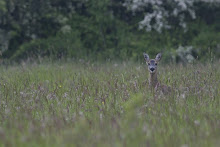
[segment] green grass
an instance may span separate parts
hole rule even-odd
[[[156,100],[148,87],[148,73],[145,65],[134,63],[113,64],[113,63],[98,64],[80,63],[70,63],[26,64],[19,66],[0,67],[0,146],[37,146],[126,146],[212,146],[220,146],[220,68],[219,63],[203,65],[199,64],[186,66],[176,65],[159,65],[158,76],[161,82],[170,86],[176,87],[176,92],[166,96],[162,95]],[[189,87],[189,92],[182,91],[183,87]]]

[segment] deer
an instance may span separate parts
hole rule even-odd
[[[161,60],[162,54],[160,53],[157,54],[155,59],[150,59],[148,54],[144,53],[143,52],[144,58],[145,59],[147,66],[148,64],[149,78],[149,86],[153,92],[159,92],[165,95],[169,94],[171,91],[171,87],[170,87],[166,85],[161,84],[158,80],[157,75],[157,66],[160,60]]]

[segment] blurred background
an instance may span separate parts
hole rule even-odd
[[[195,59],[204,62],[220,58],[220,0],[0,0],[0,40],[1,62],[8,61],[15,61],[31,59],[48,58],[53,60],[60,59],[68,59],[96,61],[117,60],[126,60],[143,61],[143,52],[146,52],[152,56],[159,52],[163,53],[163,60],[174,62],[193,62]]]

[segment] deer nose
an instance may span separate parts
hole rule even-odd
[[[151,72],[152,71],[156,70],[154,68],[150,68]]]

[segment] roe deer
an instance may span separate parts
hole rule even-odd
[[[150,59],[148,54],[144,53],[143,52],[144,58],[145,59],[147,66],[148,64],[148,69],[150,77],[149,78],[149,84],[150,88],[156,92],[162,92],[164,94],[169,94],[167,93],[171,92],[171,88],[165,85],[163,85],[158,82],[157,75],[157,65],[159,62],[162,56],[162,54],[160,53],[157,54],[155,59]]]

